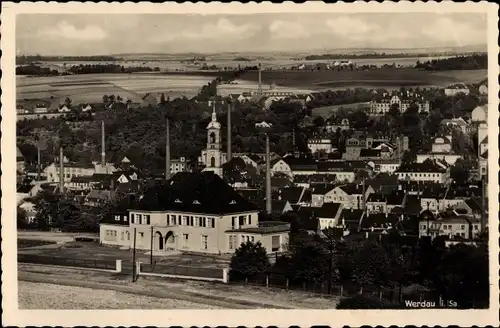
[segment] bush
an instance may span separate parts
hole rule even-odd
[[[400,306],[389,303],[391,302],[374,297],[361,295],[356,295],[356,296],[345,298],[341,300],[338,304],[336,308],[339,309],[384,309],[397,308]]]

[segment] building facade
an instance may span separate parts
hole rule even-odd
[[[221,124],[217,120],[216,112],[214,107],[212,114],[212,118],[206,129],[207,129],[207,148],[202,151],[199,161],[205,166],[204,171],[209,171],[213,172],[222,177],[222,165],[226,163],[227,159],[227,154],[220,149],[222,149],[221,130]]]

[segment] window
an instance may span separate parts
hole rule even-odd
[[[127,216],[125,216],[123,217],[124,221],[124,222],[128,222],[128,220]]]
[[[280,247],[280,237],[279,235],[277,236],[272,236],[272,245],[271,249],[274,253],[275,252],[279,251]]]
[[[146,224],[149,225],[150,225],[150,215],[144,215],[146,219]]]
[[[211,227],[214,228],[215,228],[215,218],[212,218],[211,221]]]
[[[205,217],[201,218],[201,225],[202,227],[206,227],[206,223],[207,219],[208,218]]]
[[[131,216],[131,223],[134,224],[135,222],[135,214],[132,213]]]
[[[184,247],[188,247],[189,235],[190,234],[183,234],[183,243]]]
[[[248,215],[248,224],[251,225],[251,215]]]
[[[137,214],[138,221],[137,219],[138,224],[142,224],[142,215],[141,214]]]
[[[167,214],[167,225],[170,225],[170,215]]]
[[[235,246],[235,241],[236,243],[235,236],[231,235],[230,235],[229,236],[229,249],[232,250]]]
[[[422,225],[422,229],[425,230],[427,228],[426,225]]]
[[[251,239],[252,242],[256,241],[255,240],[254,236],[252,236]]]
[[[202,235],[202,249],[206,249],[204,250],[208,249],[208,236],[204,235]]]
[[[194,217],[192,216],[190,216],[189,221],[190,221],[189,225],[192,226],[194,225]]]
[[[124,238],[124,232],[121,232],[121,239],[123,242]]]
[[[474,225],[474,230],[478,230],[478,225]]]
[[[116,220],[114,221],[120,221],[120,216],[119,215],[115,215],[114,219]]]
[[[232,229],[235,229],[237,227],[235,225],[236,221],[236,217],[232,217],[232,225],[231,223]]]
[[[465,228],[465,225],[461,225],[460,228],[462,230],[466,229]]]
[[[172,225],[176,225],[176,215],[173,215],[171,216],[172,220]]]

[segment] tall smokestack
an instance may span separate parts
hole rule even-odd
[[[232,107],[230,102],[228,102],[227,122],[227,162],[231,161],[232,157],[232,141],[231,136],[232,132],[231,121],[231,113]]]
[[[101,163],[103,167],[106,165],[106,161],[105,144],[105,132],[104,121],[102,121],[101,128],[101,132],[102,136],[100,137],[102,138],[101,143],[102,150],[101,151]]]
[[[269,136],[266,132],[266,189],[266,210],[268,214],[272,214],[271,190],[271,183],[270,162],[270,149],[269,140]]]
[[[166,120],[166,149],[165,177],[166,180],[170,179],[171,175],[170,164],[170,134],[169,119],[167,115]]]
[[[63,149],[64,148],[60,147],[60,154],[59,158],[60,172],[59,178],[60,186],[60,193],[64,193],[64,160]]]
[[[38,142],[37,147],[37,181],[40,181],[41,179],[41,156],[40,145]]]
[[[259,62],[258,69],[258,94],[261,95],[262,93],[262,89],[261,72],[261,65]]]

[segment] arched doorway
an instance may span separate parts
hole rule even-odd
[[[175,249],[175,237],[173,232],[169,230],[165,236],[164,241],[165,245],[165,249]]]
[[[155,236],[156,240],[157,240],[155,244],[156,244],[156,250],[162,250],[164,249],[163,238],[161,232],[157,231],[155,234]]]
[[[215,157],[211,157],[210,164],[211,167],[215,167]]]

